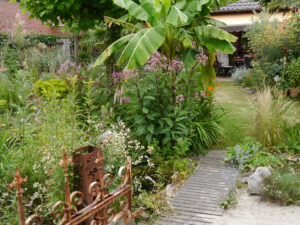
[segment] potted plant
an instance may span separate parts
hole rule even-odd
[[[294,97],[298,97],[299,95],[300,77],[300,57],[297,58],[293,59],[292,59],[288,65],[287,64],[286,73],[286,79],[289,85],[289,96]]]

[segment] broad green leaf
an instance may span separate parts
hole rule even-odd
[[[142,65],[147,62],[150,57],[162,44],[164,40],[165,34],[165,29],[160,27],[156,27],[152,28],[147,28],[140,31],[133,36],[127,45],[124,49],[117,63],[118,66],[127,60],[128,62],[124,70],[134,69]]]
[[[187,15],[180,10],[175,6],[171,6],[170,12],[169,13],[167,17],[167,23],[171,24],[175,26],[182,25],[186,23],[188,19]]]
[[[202,6],[208,3],[210,0],[200,0],[197,6],[197,11],[201,11],[202,10]]]
[[[125,9],[128,10],[129,14],[140,20],[147,21],[147,20],[149,17],[150,16],[148,12],[139,5],[136,3],[130,0],[114,0],[114,3],[120,7]]]
[[[216,27],[210,26],[202,26],[195,28],[198,35],[206,39],[213,38],[215,38],[221,40],[225,40],[229,42],[235,42],[237,39],[237,37],[231,34],[226,31]]]
[[[106,23],[107,24],[109,25],[113,23],[119,25],[121,25],[128,29],[135,31],[137,30],[137,28],[134,24],[126,22],[122,20],[109,17],[105,16],[104,15],[104,19]]]
[[[215,26],[226,26],[226,23],[223,22],[219,20],[212,18],[207,17],[203,18],[203,19],[206,24],[209,24]]]
[[[111,56],[111,54],[117,50],[129,41],[134,35],[135,34],[130,34],[128,35],[123,37],[113,43],[98,57],[93,66],[94,67],[101,65],[107,58]]]
[[[204,40],[206,41],[202,43],[209,49],[209,50],[215,53],[216,53],[216,49],[222,52],[224,52],[228,54],[230,54],[234,53],[236,49],[231,43],[224,40],[220,40],[215,38]]]
[[[147,127],[147,130],[152,134],[154,134],[154,126],[152,123],[151,125]]]
[[[183,51],[181,60],[183,61],[186,69],[191,68],[195,65],[196,59],[196,55],[198,52],[192,49],[187,49]]]
[[[146,114],[150,113],[148,112],[150,111],[146,108],[143,108],[142,111]]]
[[[183,42],[183,46],[186,48],[192,48],[192,40],[189,38],[185,38]]]
[[[186,0],[181,0],[177,2],[176,1],[175,5],[178,9],[183,10],[181,9],[185,8],[186,4]]]

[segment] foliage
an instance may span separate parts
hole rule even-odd
[[[296,122],[295,126],[285,130],[285,136],[286,136],[283,142],[276,146],[275,145],[275,149],[285,152],[293,154],[299,154],[300,152],[300,142],[299,138],[300,134],[300,124]]]
[[[250,168],[253,169],[257,168],[258,167],[265,166],[263,167],[281,168],[283,167],[283,162],[281,157],[275,154],[273,154],[267,151],[260,151],[255,154],[255,155],[249,162]]]
[[[264,197],[271,199],[278,200],[283,204],[291,204],[300,203],[300,173],[297,173],[286,170],[274,170],[273,172],[272,170],[272,175],[264,180],[264,182],[263,193]]]
[[[66,37],[57,35],[45,34],[32,33],[30,34],[25,35],[25,41],[31,45],[35,45],[39,43],[43,43],[48,46],[56,46],[57,44],[57,40],[62,39],[68,38]]]
[[[181,2],[168,2],[162,1],[154,2],[149,0],[142,1],[138,4],[130,0],[124,1],[114,1],[115,4],[128,11],[130,17],[139,21],[135,24],[107,17],[105,22],[123,25],[128,29],[132,30],[133,33],[127,35],[121,38],[108,47],[99,57],[93,66],[100,65],[114,52],[122,47],[124,48],[116,65],[121,65],[126,62],[125,70],[134,69],[145,64],[152,54],[160,48],[162,49],[162,53],[170,60],[173,60],[176,54],[176,49],[182,50],[186,48],[192,48],[193,41],[198,48],[200,43],[205,46],[213,52],[217,49],[230,53],[234,52],[234,47],[229,43],[235,41],[236,37],[214,26],[221,23],[208,18],[209,14],[222,5],[227,1],[197,1],[185,0]],[[146,28],[141,28],[141,23],[146,23]]]
[[[263,6],[267,6],[269,8],[273,10],[278,10],[279,8],[284,9],[288,11],[291,10],[291,11],[294,10],[296,11],[300,6],[300,1],[298,0],[256,0],[254,1],[259,1]]]
[[[37,95],[37,96],[49,98],[54,96],[58,98],[65,98],[67,95],[69,91],[69,89],[66,82],[63,80],[57,79],[43,80],[39,79],[34,85],[34,88]]]
[[[289,52],[289,54],[296,54],[299,52],[299,48],[297,40],[298,26],[292,25],[295,16],[282,22],[275,19],[270,19],[268,13],[270,12],[266,11],[259,15],[257,20],[253,21],[253,25],[248,30],[244,36],[248,38],[250,47],[255,54],[255,57],[263,61],[271,62],[273,61],[277,61],[284,57]]]
[[[284,139],[285,135],[284,129],[292,126],[295,122],[299,120],[294,108],[294,103],[291,101],[281,99],[277,97],[273,97],[271,91],[270,87],[265,87],[265,89],[258,92],[256,96],[256,100],[254,104],[255,114],[255,134],[259,141],[265,146],[273,146],[280,143]]]
[[[156,52],[149,61],[145,67],[146,73],[139,71],[127,71],[123,73],[114,73],[113,76],[116,82],[122,81],[125,85],[120,88],[115,94],[115,103],[120,103],[119,112],[124,121],[129,124],[136,134],[145,143],[151,144],[154,138],[158,141],[163,150],[162,154],[166,157],[174,154],[174,147],[178,140],[182,140],[190,144],[193,151],[204,150],[212,144],[216,142],[223,131],[219,124],[219,117],[216,113],[210,97],[213,88],[209,87],[209,91],[205,92],[201,86],[197,82],[198,73],[191,70],[190,73],[186,72],[183,62],[176,59],[169,65],[166,57]],[[201,52],[198,57],[200,60],[195,63],[194,68],[208,59]]]
[[[111,16],[109,15],[120,16],[125,14],[119,7],[115,7],[112,1],[92,1],[84,0],[76,1],[70,0],[61,2],[57,2],[49,0],[41,2],[37,2],[32,0],[21,0],[20,7],[24,10],[30,12],[30,18],[35,18],[39,19],[43,22],[47,23],[52,26],[58,27],[61,23],[68,27],[73,33],[78,33],[81,31],[85,31],[91,28],[93,28],[102,21],[104,15]]]
[[[262,146],[261,143],[257,142],[254,138],[246,137],[241,144],[238,144],[233,147],[229,147],[228,150],[225,160],[226,161],[230,161],[237,165],[240,170],[248,170],[250,166],[253,157],[258,153]]]
[[[282,158],[279,156],[271,153],[263,149],[263,147],[261,143],[257,142],[254,138],[246,137],[243,141],[242,143],[238,144],[233,147],[229,147],[228,150],[225,160],[225,161],[229,161],[232,162],[237,165],[240,170],[245,171],[250,170],[248,169],[254,170],[258,167],[265,166],[269,166],[273,168],[282,168],[284,165]]]
[[[286,73],[287,81],[290,87],[296,88],[297,87],[300,85],[300,57],[296,58],[298,59],[292,59],[288,65],[287,64]]]
[[[252,62],[253,66],[251,80],[252,84],[258,88],[262,88],[266,85],[281,87],[281,89],[285,90],[289,87],[289,83],[295,85],[293,80],[288,81],[287,68],[293,60],[298,58],[300,50],[299,47],[300,40],[299,36],[300,32],[299,18],[300,14],[296,12],[287,16],[282,22],[269,16],[269,10],[262,12],[258,17],[258,19],[253,22],[254,24],[251,28],[249,28],[245,35],[248,39],[251,50],[255,53],[255,57]],[[291,76],[296,80],[298,78]]]

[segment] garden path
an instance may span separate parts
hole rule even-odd
[[[159,220],[155,222],[155,225],[175,225],[179,224],[184,225],[205,225],[212,224],[214,220],[223,215],[223,209],[219,206],[228,192],[229,187],[235,182],[238,172],[228,164],[220,162],[225,159],[226,151],[224,150],[211,150],[208,154],[201,158],[200,162],[194,173],[185,183],[181,189],[171,201],[171,204],[174,210],[168,215],[163,215]]]

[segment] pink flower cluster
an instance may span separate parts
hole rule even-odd
[[[63,63],[61,64],[59,70],[57,72],[60,74],[64,72],[66,73],[70,71],[71,68],[75,66],[75,64],[70,62],[70,60],[68,59]]]
[[[167,57],[166,56],[162,56],[158,51],[155,51],[148,61],[146,67],[145,65],[145,70],[149,72],[158,71],[166,68],[167,61]]]
[[[135,70],[126,70],[128,71],[120,72],[113,72],[112,75],[111,75],[114,81],[115,86],[116,85],[120,82],[124,80],[128,80],[135,77],[136,75],[137,77],[137,71]]]
[[[208,60],[208,57],[202,52],[200,52],[200,53],[196,55],[196,58],[199,63],[204,66],[205,65],[207,60]]]
[[[176,59],[174,59],[171,64],[168,68],[169,71],[173,71],[175,70],[177,72],[186,72],[185,68],[184,67],[184,62]]]
[[[198,92],[199,91],[195,91],[195,99],[199,101],[202,99],[205,99],[206,97],[206,95],[204,91]]]
[[[122,102],[127,103],[132,99],[130,97],[120,97],[120,105],[121,105],[124,103]]]
[[[176,103],[178,103],[178,104],[184,101],[184,97],[181,93],[180,95],[177,95],[176,98]]]

